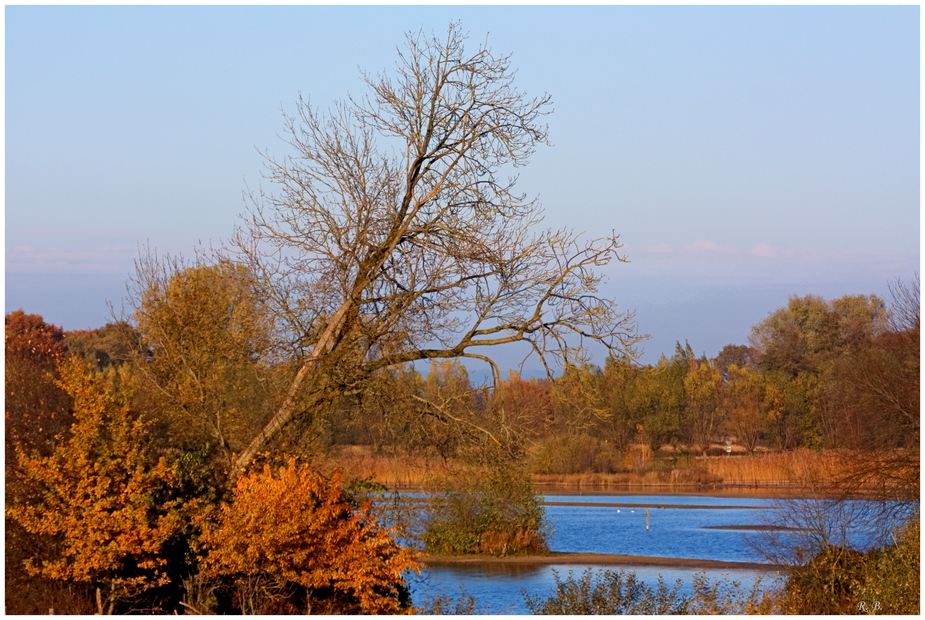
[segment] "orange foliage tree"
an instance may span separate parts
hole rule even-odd
[[[97,588],[100,611],[116,612],[120,602],[127,602],[150,588],[167,584],[166,560],[162,555],[163,548],[180,529],[184,520],[179,502],[165,500],[164,492],[175,474],[164,459],[155,457],[149,441],[149,424],[131,412],[127,391],[113,389],[102,376],[93,374],[83,362],[73,358],[61,364],[59,385],[73,400],[74,422],[67,437],[59,436],[53,453],[44,457],[36,451],[17,450],[18,465],[36,492],[7,505],[7,516],[33,534],[55,539],[54,554],[26,560],[28,572],[64,582],[81,583]]]
[[[393,532],[376,524],[370,505],[354,506],[341,489],[339,475],[327,480],[292,460],[274,473],[267,464],[262,472],[251,473],[238,479],[230,502],[222,505],[212,519],[204,520],[201,539],[205,552],[201,562],[202,576],[232,584],[234,599],[231,604],[244,613],[302,612],[343,613],[396,613],[408,610],[402,573],[408,570],[420,571],[416,553],[398,545],[392,537]],[[253,588],[260,583],[260,597],[254,595]],[[247,606],[256,598],[261,598],[256,606]]]

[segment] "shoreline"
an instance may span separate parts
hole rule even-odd
[[[617,485],[563,485],[537,484],[535,488],[537,495],[547,497],[546,503],[555,505],[557,496],[586,496],[590,497],[609,496],[653,496],[669,498],[673,496],[696,497],[724,497],[732,499],[753,499],[776,500],[799,499],[810,497],[828,498],[837,495],[814,492],[807,488],[790,487],[786,488],[760,487],[744,487],[733,485],[717,485],[709,488],[679,485],[639,486]],[[424,493],[428,489],[423,485],[385,485],[389,493]],[[648,504],[650,508],[654,506],[668,506],[668,503]],[[561,502],[562,505],[582,505],[575,502]],[[735,508],[748,508],[744,506],[731,506]],[[637,508],[643,504],[633,503]],[[690,507],[678,505],[673,507]]]
[[[426,556],[420,560],[424,565],[439,564],[459,564],[482,563],[549,565],[555,564],[613,566],[658,566],[672,568],[731,569],[775,571],[787,570],[786,566],[772,564],[683,558],[673,558],[612,554],[590,553],[552,552],[547,555],[506,556],[502,557],[477,555],[467,556]]]

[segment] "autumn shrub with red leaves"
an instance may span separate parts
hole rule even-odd
[[[48,452],[55,436],[68,428],[72,420],[70,414],[70,401],[66,393],[55,384],[57,377],[57,366],[66,356],[63,331],[57,326],[46,323],[40,315],[26,314],[20,309],[7,314],[5,318],[5,411],[8,477],[15,452],[13,445]]]
[[[403,573],[409,570],[419,571],[418,554],[397,544],[391,535],[395,532],[378,526],[369,505],[353,506],[342,491],[340,475],[327,479],[312,473],[307,467],[292,461],[274,472],[268,464],[262,471],[245,475],[238,480],[231,499],[203,520],[201,540],[204,552],[200,565],[202,576],[223,584],[216,599],[217,609],[196,611],[255,613],[401,613],[410,610]]]

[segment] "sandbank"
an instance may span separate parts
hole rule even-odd
[[[587,565],[620,567],[625,566],[656,566],[680,568],[711,569],[733,569],[779,571],[786,570],[784,566],[771,564],[682,558],[672,558],[614,554],[553,552],[545,555],[522,555],[501,557],[481,555],[453,556],[427,556],[421,560],[425,564],[505,563],[510,564],[555,565]]]

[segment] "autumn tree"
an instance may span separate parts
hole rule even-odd
[[[834,367],[859,354],[871,341],[884,333],[888,325],[889,314],[882,299],[874,295],[848,295],[829,301],[814,295],[791,297],[786,307],[777,309],[752,329],[750,340],[756,350],[760,369],[765,372],[785,374],[798,383],[809,402],[809,410],[802,423],[803,444],[815,448],[833,445],[832,431],[836,423],[826,405],[829,396],[826,392],[828,377]]]
[[[789,450],[801,447],[820,448],[821,444],[813,399],[818,381],[816,377],[809,375],[794,377],[782,371],[764,371],[759,374],[774,397],[775,406],[774,415],[768,418],[766,428],[769,440],[778,449]]]
[[[678,342],[673,356],[670,359],[662,355],[655,367],[648,367],[638,374],[635,384],[638,391],[636,402],[647,442],[654,454],[665,444],[678,445],[682,438],[682,427],[686,401],[684,382],[685,377],[696,361],[692,350],[689,344],[682,345]]]
[[[141,337],[129,322],[122,320],[108,323],[100,328],[88,330],[74,330],[66,332],[64,336],[64,343],[69,354],[80,358],[101,370],[110,366],[120,365],[134,360],[139,354],[143,355],[147,352],[139,350],[141,343]]]
[[[744,345],[736,345],[730,344],[724,346],[717,355],[715,359],[715,364],[725,376],[729,366],[734,364],[740,368],[748,366],[755,366],[755,357],[757,352],[751,347]]]
[[[637,433],[636,427],[640,420],[633,403],[633,394],[638,373],[638,369],[628,357],[618,359],[611,356],[607,359],[604,369],[604,381],[603,388],[605,403],[611,414],[607,422],[608,430],[608,436],[616,449],[623,451],[635,440]]]
[[[724,404],[727,412],[726,429],[727,433],[735,436],[737,442],[744,446],[749,453],[753,453],[768,427],[769,419],[775,415],[778,405],[763,375],[754,369],[737,367],[733,365],[729,367],[730,380],[726,387]]]
[[[782,370],[794,376],[809,372],[819,372],[822,365],[840,353],[882,332],[886,326],[888,317],[883,300],[874,295],[848,295],[828,302],[822,298],[814,295],[802,297],[791,296],[786,306],[773,312],[753,328],[750,339],[757,351],[760,367],[765,370]]]
[[[17,450],[48,455],[54,450],[55,438],[66,433],[73,421],[70,395],[58,385],[58,366],[66,357],[63,329],[46,322],[41,316],[17,310],[6,314],[5,321],[5,490],[7,505],[21,503],[39,490],[17,461]],[[6,600],[8,613],[45,613],[51,605],[64,612],[79,613],[87,610],[80,605],[80,594],[60,587],[54,580],[34,578],[25,571],[24,563],[31,555],[40,554],[54,547],[56,541],[29,532],[7,515],[5,534]]]
[[[184,524],[183,501],[171,498],[167,490],[175,478],[175,469],[151,449],[150,425],[130,410],[130,393],[112,388],[103,377],[94,374],[76,357],[62,365],[60,385],[73,400],[74,423],[67,434],[58,437],[53,453],[45,457],[36,451],[16,450],[19,467],[39,491],[7,505],[7,515],[32,534],[54,538],[53,554],[28,559],[25,566],[30,573],[65,582],[86,584],[96,589],[102,612],[131,609],[131,605],[144,591],[169,583],[165,547],[177,536]]]
[[[135,306],[131,315],[141,340],[133,369],[138,376],[146,405],[165,425],[175,444],[193,447],[208,443],[227,467],[233,453],[242,451],[269,416],[274,392],[274,377],[285,379],[286,366],[275,363],[270,344],[272,322],[245,267],[225,261],[208,261],[201,258],[191,262],[169,257],[161,259],[151,252],[138,258],[134,282]]]
[[[533,453],[533,466],[536,473],[565,474],[585,472],[612,473],[621,469],[620,434],[613,423],[608,395],[605,388],[606,378],[601,369],[593,364],[568,365],[563,373],[552,382],[552,418],[547,427],[547,438]]]
[[[227,609],[191,609],[197,613],[235,611],[246,613],[398,613],[410,609],[403,573],[410,570],[420,571],[416,553],[395,543],[391,532],[377,525],[369,505],[352,506],[340,486],[340,478],[325,479],[315,474],[307,467],[293,460],[274,471],[268,464],[261,472],[253,472],[238,479],[229,502],[224,503],[203,525],[202,541],[204,554],[201,563],[203,577],[227,581],[231,593],[224,593]]]
[[[518,371],[511,370],[503,381],[492,390],[491,408],[504,407],[506,422],[525,445],[535,441],[543,436],[547,426],[553,417],[552,380],[544,378],[523,379]]]
[[[607,350],[623,353],[638,340],[632,315],[598,293],[604,277],[596,270],[621,257],[616,235],[589,241],[569,231],[536,229],[542,215],[538,204],[516,191],[508,171],[526,163],[536,147],[548,139],[542,118],[550,112],[550,97],[529,98],[515,88],[510,59],[482,46],[467,52],[462,28],[453,23],[444,37],[411,34],[393,72],[363,76],[369,92],[363,98],[351,98],[324,114],[302,99],[295,115],[286,119],[286,135],[293,154],[280,159],[266,156],[266,178],[277,190],[252,192],[249,209],[229,251],[253,273],[286,345],[299,364],[283,399],[270,420],[239,454],[234,469],[237,474],[289,424],[331,405],[337,395],[356,391],[374,372],[413,360],[470,358],[483,360],[501,377],[487,350],[496,345],[526,341],[545,364],[581,360],[587,343],[599,343]]]
[[[432,445],[428,434],[429,426],[421,420],[427,416],[419,399],[422,391],[424,379],[410,364],[394,367],[375,373],[364,385],[363,391],[358,394],[354,406],[338,418],[338,422],[358,436],[365,437],[378,449],[385,446],[404,451],[405,456],[428,453]]]
[[[483,429],[485,433],[491,434],[490,425],[480,424],[475,409],[475,395],[466,368],[457,360],[439,359],[430,361],[426,376],[421,387],[421,393],[415,397],[417,407],[422,415],[418,418],[428,429],[427,433],[432,446],[443,459],[453,456],[464,443],[463,435],[472,428]]]
[[[552,389],[556,430],[560,434],[570,434],[585,431],[599,421],[609,418],[609,411],[605,404],[603,389],[604,374],[599,367],[589,364],[568,365],[554,382]]]
[[[920,370],[919,285],[917,276],[910,282],[897,281],[891,285],[890,321],[889,328],[858,346],[852,354],[835,360],[825,378],[823,403],[827,423],[826,430],[831,443],[846,450],[841,475],[832,483],[843,490],[863,488],[868,492],[875,491],[882,499],[917,502],[920,495]]]

